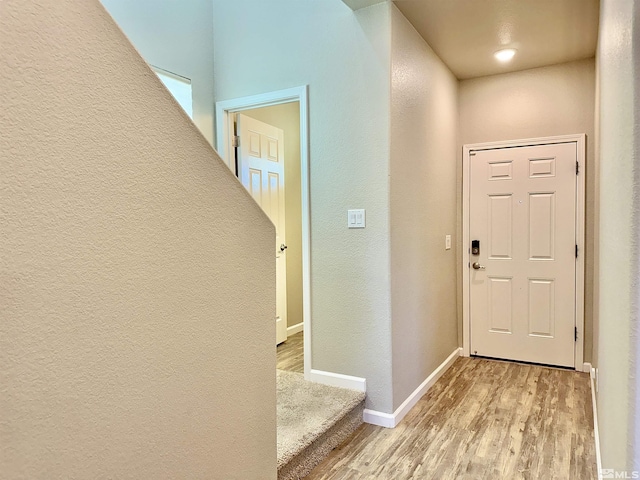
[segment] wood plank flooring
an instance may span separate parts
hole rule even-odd
[[[303,339],[303,331],[291,336],[284,342],[277,346],[277,369],[300,373],[304,373]]]
[[[312,471],[306,479],[368,479],[395,479],[536,480],[540,479],[583,480],[597,479],[589,375],[578,372],[505,362],[460,357],[394,430],[365,424]]]

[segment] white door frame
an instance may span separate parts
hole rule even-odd
[[[579,164],[579,173],[576,177],[577,186],[576,193],[576,243],[578,247],[578,257],[576,261],[576,296],[575,301],[576,323],[578,339],[575,343],[575,369],[581,371],[585,368],[583,363],[584,353],[584,302],[585,242],[585,153],[586,135],[582,134],[558,136],[464,145],[462,162],[463,174],[463,232],[461,256],[462,260],[463,298],[463,355],[469,357],[471,353],[470,348],[470,290],[469,286],[470,272],[469,268],[470,258],[469,206],[470,202],[470,169],[469,154],[474,151],[502,148],[519,147],[564,143],[577,143],[577,160]]]
[[[305,378],[309,378],[311,370],[311,319],[310,296],[310,206],[309,181],[309,151],[308,108],[308,85],[278,91],[216,102],[216,147],[219,154],[230,169],[234,171],[234,163],[231,158],[230,152],[232,152],[231,139],[233,116],[232,114],[246,110],[294,102],[299,102],[300,114],[300,145],[301,179],[302,243],[302,285],[303,307],[304,368]]]

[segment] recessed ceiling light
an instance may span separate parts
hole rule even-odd
[[[516,53],[516,49],[501,49],[503,50],[496,51],[494,54],[495,58],[499,61],[504,63],[509,61],[513,58]]]

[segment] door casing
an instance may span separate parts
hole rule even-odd
[[[301,179],[302,244],[302,273],[304,374],[307,380],[311,375],[311,308],[310,304],[311,292],[310,269],[310,237],[311,233],[310,214],[309,167],[309,132],[308,109],[308,85],[216,102],[216,149],[229,168],[235,173],[235,166],[231,156],[233,149],[231,139],[233,128],[233,114],[247,110],[299,101],[300,115],[300,145]]]
[[[576,178],[576,243],[578,247],[578,257],[576,261],[576,281],[575,298],[576,324],[578,337],[575,350],[575,369],[581,371],[590,371],[589,366],[584,364],[584,309],[585,235],[585,194],[586,134],[580,134],[504,141],[464,145],[463,150],[462,169],[463,173],[462,194],[463,215],[462,222],[462,237],[461,254],[463,305],[463,356],[471,356],[470,345],[470,290],[469,286],[470,276],[470,234],[469,230],[470,210],[470,153],[476,151],[483,150],[575,142],[577,149],[577,160],[579,164],[579,172]]]

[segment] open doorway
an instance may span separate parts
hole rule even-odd
[[[276,226],[277,287],[276,340],[278,347],[278,368],[303,373],[302,253],[302,242],[300,180],[300,132],[299,101],[235,112],[236,158],[236,175],[263,207]],[[286,358],[281,358],[283,350],[287,352]]]
[[[218,151],[229,167],[250,192],[276,225],[277,235],[276,256],[278,308],[276,322],[278,350],[278,368],[303,373],[307,379],[310,371],[310,332],[309,229],[308,144],[306,86],[267,94],[224,101],[216,103],[217,137]]]

